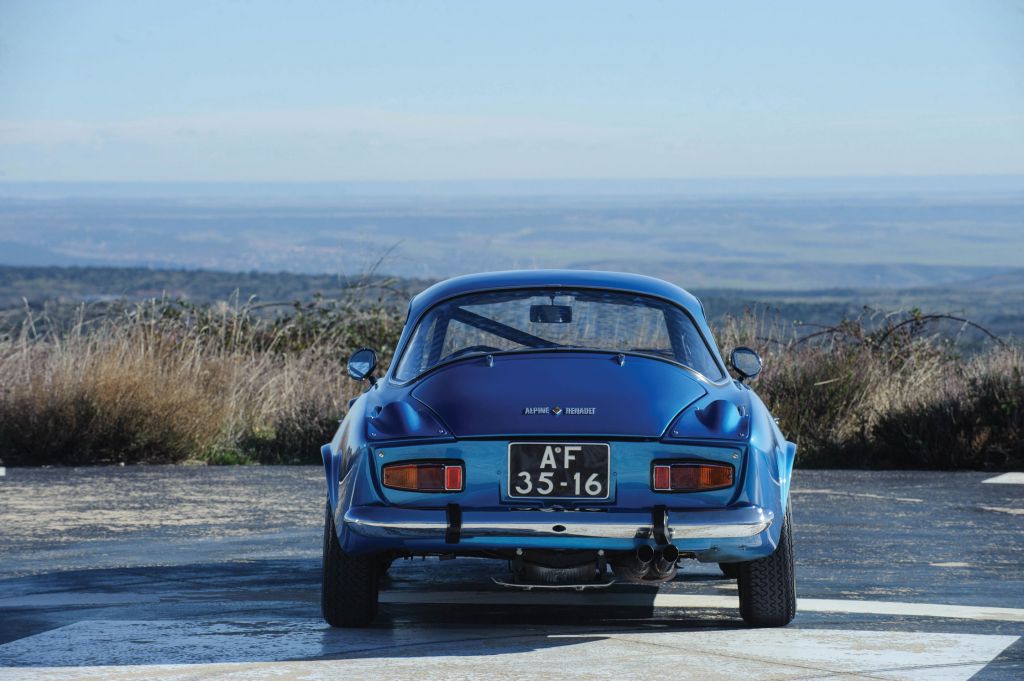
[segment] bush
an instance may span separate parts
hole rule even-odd
[[[921,394],[887,414],[880,415],[872,430],[878,458],[890,467],[1003,469],[1020,467],[1024,461],[1024,382],[1021,357],[1018,352],[1005,351],[976,359],[965,366],[959,375],[950,376],[930,394]]]
[[[42,319],[23,324],[20,336],[0,341],[0,459],[9,465],[112,463],[171,463],[193,460],[215,463],[319,463],[319,446],[329,440],[350,399],[360,388],[343,373],[342,360],[361,344],[375,344],[386,360],[401,329],[401,317],[383,305],[365,306],[353,300],[295,306],[289,314],[265,318],[249,305],[193,306],[182,302],[154,301],[86,322],[85,314],[69,329],[60,329]]]
[[[364,345],[376,348],[387,364],[404,321],[400,307],[377,300],[366,302],[359,290],[339,299],[288,305],[284,314],[268,314],[267,308],[234,302],[201,307],[177,301],[158,301],[96,315],[84,310],[68,329],[46,319],[29,319],[0,343],[0,458],[8,465],[119,463],[320,463],[319,447],[330,439],[350,400],[361,388],[344,374],[342,363],[351,352]],[[962,358],[948,338],[930,331],[944,317],[917,313],[879,317],[867,311],[864,316],[801,336],[794,327],[751,316],[727,319],[717,333],[722,349],[751,344],[765,356],[765,370],[754,386],[780,422],[784,433],[798,444],[798,466],[896,468],[1021,468],[1024,464],[1024,360],[1019,350],[998,342],[970,358]]]
[[[1024,467],[1024,357],[1020,350],[990,337],[989,348],[967,359],[960,356],[951,338],[933,331],[935,324],[952,318],[915,312],[879,317],[867,309],[864,316],[804,336],[762,318],[748,317],[728,320],[720,333],[723,348],[746,344],[757,347],[765,357],[765,369],[754,386],[778,420],[784,433],[798,445],[797,464],[807,467],[970,469],[1003,469]]]

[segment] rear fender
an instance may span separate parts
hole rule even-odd
[[[788,504],[790,492],[790,486],[796,451],[796,446],[793,442],[783,441],[782,446],[777,448],[776,452],[778,461],[777,465],[779,473],[781,501],[781,507],[784,513],[788,511]]]
[[[336,509],[338,505],[338,493],[341,464],[341,456],[332,446],[332,444],[326,444],[321,447],[321,452],[326,479],[327,487],[327,494],[331,509]]]
[[[796,445],[785,440],[770,414],[758,398],[751,392],[751,428],[745,491],[750,501],[771,512],[775,519],[766,532],[766,539],[773,547],[778,544],[789,500],[790,486],[796,450]]]
[[[365,392],[351,406],[330,443],[321,446],[321,453],[327,485],[327,496],[332,509],[336,512],[339,502],[339,482],[352,463],[354,454],[366,446],[363,420],[368,396]]]

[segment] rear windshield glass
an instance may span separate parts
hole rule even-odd
[[[530,350],[562,350],[585,349],[648,355],[680,363],[713,380],[724,376],[691,318],[679,308],[660,300],[629,293],[589,290],[524,289],[473,294],[453,299],[437,305],[421,318],[395,371],[396,380],[406,381],[442,363],[473,355]]]

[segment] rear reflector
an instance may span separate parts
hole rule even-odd
[[[661,491],[670,490],[670,480],[671,466],[667,465],[655,465],[653,475],[653,489]]]
[[[726,464],[676,463],[672,464],[658,464],[653,467],[652,488],[656,491],[697,491],[719,489],[731,487],[733,483],[733,466]]]
[[[432,462],[430,463],[407,463],[386,465],[383,469],[383,483],[385,487],[408,491],[431,492],[462,491],[462,466]]]
[[[462,488],[462,467],[457,465],[450,465],[445,467],[445,491],[460,491]]]

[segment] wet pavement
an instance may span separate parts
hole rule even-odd
[[[684,560],[679,578],[659,590],[621,584],[599,594],[509,592],[489,580],[504,570],[502,563],[474,559],[397,561],[383,587],[381,617],[368,630],[331,630],[319,618],[319,560],[324,485],[320,468],[139,467],[74,469],[8,469],[0,481],[0,679],[389,678],[640,678],[657,673],[692,679],[740,678],[1024,679],[1024,478],[985,483],[995,476],[977,473],[796,471],[793,494],[800,614],[789,628],[774,630],[746,630],[738,616],[735,585],[713,566]]]

